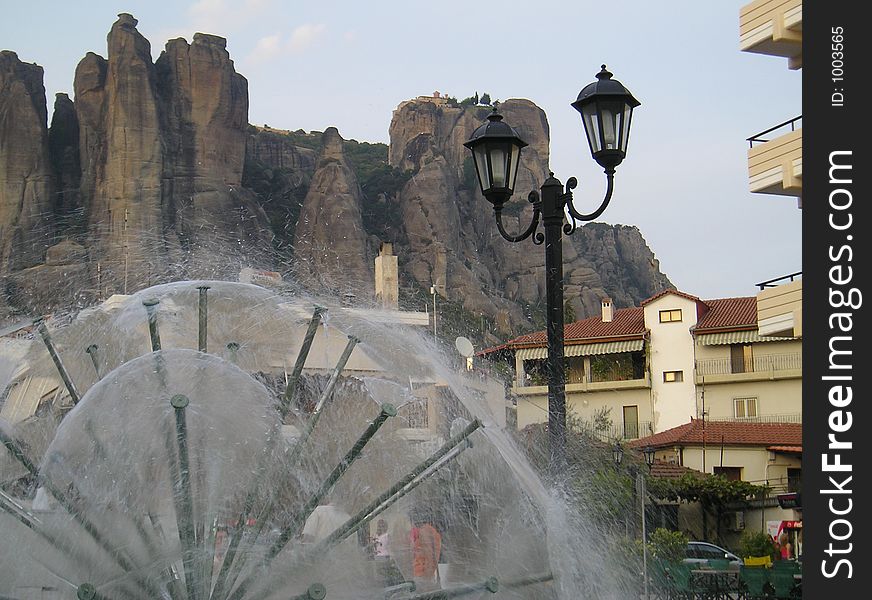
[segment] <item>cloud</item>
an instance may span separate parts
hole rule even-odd
[[[326,26],[323,24],[305,24],[295,28],[292,32],[287,46],[289,51],[294,54],[298,54],[303,52],[317,41],[326,31]]]
[[[226,36],[234,31],[267,13],[272,8],[273,0],[247,0],[232,2],[225,0],[197,0],[187,11],[193,26],[200,31]]]
[[[246,62],[250,64],[259,64],[270,61],[278,56],[282,53],[282,44],[280,35],[274,34],[259,39],[254,49],[250,52],[246,58]]]

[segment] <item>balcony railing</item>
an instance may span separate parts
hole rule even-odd
[[[801,271],[780,277],[755,284],[760,290],[767,288],[776,287],[788,281],[792,282],[796,279],[800,278],[802,274]]]
[[[654,433],[652,422],[646,421],[638,421],[636,422],[629,422],[622,424],[611,424],[605,427],[583,422],[580,427],[582,432],[586,435],[600,440],[606,442],[611,442],[617,440],[630,440],[648,436]]]
[[[698,376],[713,375],[725,375],[743,373],[760,373],[802,370],[802,353],[791,353],[789,354],[775,354],[763,355],[741,360],[734,360],[730,358],[706,359],[697,359],[696,364],[696,372]]]
[[[708,422],[739,422],[762,423],[802,423],[802,413],[791,413],[789,414],[775,414],[761,415],[754,417],[705,417]],[[697,418],[701,420],[702,416],[698,411]]]
[[[757,134],[747,139],[752,149],[755,143],[764,143],[769,141],[786,133],[789,127],[789,131],[794,131],[802,126],[802,114],[788,121],[786,121]],[[769,136],[768,134],[778,131],[776,135]]]

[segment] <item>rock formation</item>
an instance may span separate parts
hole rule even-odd
[[[172,39],[153,63],[150,44],[137,30],[135,17],[122,12],[107,35],[107,59],[90,52],[77,64],[73,99],[58,93],[49,129],[41,66],[22,63],[13,52],[0,52],[0,285],[0,302],[30,314],[89,304],[98,298],[180,278],[236,278],[243,267],[279,271],[323,292],[354,295],[361,304],[373,301],[373,260],[381,242],[391,242],[399,263],[400,303],[425,300],[431,285],[443,298],[442,306],[494,321],[501,336],[529,330],[545,309],[544,253],[529,241],[514,245],[498,236],[490,205],[481,199],[470,154],[462,145],[492,110],[486,106],[460,106],[443,98],[422,97],[399,104],[390,123],[390,146],[344,140],[334,127],[321,132],[286,131],[248,125],[248,81],[236,72],[223,38],[198,32],[191,41]],[[617,306],[629,306],[669,285],[637,228],[593,223],[580,228],[564,243],[565,294],[571,317],[598,314],[601,296],[610,296]],[[509,231],[524,228],[532,211],[525,194],[539,186],[548,173],[549,129],[545,113],[528,99],[502,102],[499,109],[527,142],[517,179],[515,200],[505,208],[504,221]]]
[[[50,223],[54,185],[48,150],[47,113],[42,67],[21,62],[14,52],[3,50],[0,54],[0,278],[14,271],[31,267],[42,262],[51,239]]]
[[[468,311],[497,317],[509,314],[496,322],[511,323],[511,329],[523,325],[530,312],[523,307],[545,308],[544,252],[529,241],[514,244],[503,240],[496,229],[490,205],[481,198],[468,150],[462,145],[489,114],[490,108],[452,106],[440,98],[421,97],[403,103],[395,110],[390,128],[391,140],[390,159],[393,164],[416,173],[399,194],[411,252],[405,269],[424,287],[434,286],[444,298],[459,298]],[[580,228],[564,242],[565,299],[573,314],[579,318],[598,313],[603,296],[610,296],[618,306],[630,306],[670,285],[636,228],[619,226],[613,227],[595,223]],[[549,128],[544,112],[529,101],[512,99],[501,104],[499,110],[529,144],[523,151],[513,202],[505,208],[505,220],[508,231],[521,231],[530,220],[532,210],[526,199],[526,191],[537,189],[548,173]]]
[[[308,192],[305,198],[295,232],[294,253],[297,279],[311,287],[334,294],[353,294],[365,301],[372,301],[374,282],[372,272],[373,257],[368,256],[365,234],[361,214],[362,194],[356,177],[343,152],[343,141],[336,127],[330,127],[323,134],[322,146]]]

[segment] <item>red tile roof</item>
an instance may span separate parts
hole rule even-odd
[[[733,329],[757,329],[757,312],[756,297],[747,297],[727,298],[704,301],[709,309],[699,320],[694,329],[695,333],[709,333],[716,330]]]
[[[802,446],[771,446],[766,448],[767,450],[775,452],[787,453],[792,454],[802,454]]]
[[[668,463],[664,461],[655,460],[650,472],[653,477],[673,479],[679,478],[688,473],[702,476],[703,473],[694,469],[673,463]]]
[[[674,289],[666,289],[644,300],[639,305],[644,307],[644,306],[668,294],[672,294],[680,296],[695,302],[703,302],[697,297],[693,295]]]
[[[702,445],[704,440],[706,444],[717,445],[786,446],[802,446],[802,423],[766,423],[731,421],[705,421],[698,419],[692,419],[689,423],[643,438],[637,439],[630,443],[630,447],[644,447],[691,446]]]
[[[702,304],[706,310],[693,329],[694,334],[714,333],[722,331],[757,330],[756,297],[748,297],[726,298],[702,301],[695,296],[669,288],[639,303],[643,306],[667,294],[674,294]],[[564,345],[582,344],[617,338],[642,339],[647,332],[644,321],[644,310],[640,307],[616,309],[611,322],[603,322],[599,315],[564,325]],[[543,330],[519,336],[503,344],[479,351],[477,355],[482,356],[501,350],[514,350],[519,348],[544,346],[547,342],[546,331]]]
[[[633,308],[616,309],[611,322],[603,322],[600,316],[592,317],[567,324],[564,328],[564,341],[568,345],[574,342],[588,341],[592,342],[601,339],[628,337],[641,338],[646,332],[643,308]],[[542,345],[546,343],[546,331],[539,331],[533,333],[520,336],[509,341],[506,345],[517,348],[521,347]]]

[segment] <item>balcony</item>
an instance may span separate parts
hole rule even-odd
[[[625,390],[651,388],[650,378],[646,372],[642,378],[601,381],[590,381],[584,380],[577,383],[565,383],[565,394],[607,391],[611,392]],[[512,392],[520,396],[531,396],[540,395],[547,396],[548,389],[545,381],[533,381],[521,386],[517,385],[513,386]]]
[[[800,197],[799,205],[801,209],[802,181],[802,140],[801,115],[755,135],[747,139],[750,145],[748,152],[749,180],[750,192],[792,196]]]
[[[619,440],[632,440],[653,435],[654,431],[652,423],[648,421],[639,421],[635,422],[626,422],[622,424],[611,424],[606,427],[596,427],[593,423],[584,422],[580,424],[579,428],[584,435],[609,443]]]
[[[794,70],[802,68],[802,0],[757,0],[741,7],[739,18],[740,47],[742,51],[788,58],[788,68]]]
[[[790,353],[788,354],[776,354],[760,355],[737,361],[731,358],[701,359],[696,360],[696,384],[738,383],[743,382],[802,378],[802,353]]]
[[[795,273],[781,278],[756,284],[761,290],[757,295],[757,319],[760,336],[777,336],[802,337],[802,284],[801,273]]]

